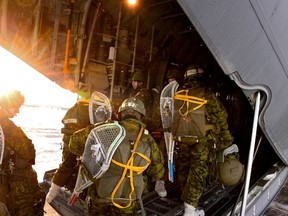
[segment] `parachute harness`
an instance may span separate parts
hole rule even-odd
[[[207,100],[193,96],[189,96],[188,94],[189,90],[188,89],[186,90],[181,90],[176,92],[174,96],[174,99],[177,100],[182,100],[183,102],[182,106],[179,109],[179,111],[180,115],[185,117],[189,114],[188,113],[196,110],[200,108],[204,105],[207,104]],[[191,109],[189,109],[190,103],[195,104],[197,104],[197,106],[196,106]],[[186,111],[184,112],[183,113],[184,107],[186,104]],[[185,95],[182,94],[184,91]]]
[[[119,181],[115,187],[111,195],[111,198],[112,202],[116,207],[121,208],[127,208],[131,206],[132,202],[132,195],[135,189],[134,188],[133,172],[136,172],[138,175],[144,172],[150,164],[151,162],[150,158],[149,158],[145,155],[139,152],[136,152],[136,150],[138,146],[139,141],[143,133],[144,129],[142,126],[138,135],[133,148],[132,153],[129,159],[126,164],[123,164],[113,159],[112,160],[113,163],[119,166],[124,168],[122,175]],[[129,195],[129,202],[126,206],[122,206],[114,201],[114,197],[117,191],[124,179],[128,170],[129,168],[130,178],[130,183],[131,191]],[[134,157],[136,153],[138,155],[147,161],[147,164],[144,166],[134,166]]]

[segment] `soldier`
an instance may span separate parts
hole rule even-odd
[[[70,138],[74,132],[93,124],[97,122],[104,121],[111,117],[112,112],[110,102],[108,98],[103,94],[96,91],[91,94],[90,100],[86,99],[81,100],[76,102],[73,107],[69,109],[62,120],[64,126],[61,130],[63,137],[62,163],[58,167],[53,176],[51,186],[48,193],[46,197],[47,202],[51,203],[53,199],[57,196],[62,186],[73,192],[77,177],[79,165],[78,162],[77,155],[71,153],[68,146],[69,144]]]
[[[89,204],[89,215],[136,215],[143,191],[144,184],[143,179],[143,172],[155,181],[161,178],[164,173],[164,167],[161,158],[161,153],[155,141],[145,128],[145,124],[140,121],[146,114],[144,105],[141,100],[132,97],[125,100],[119,108],[119,124],[124,128],[126,135],[113,155],[111,164],[106,172],[98,179],[92,181],[95,183],[88,188]],[[78,155],[82,155],[84,150],[84,146],[87,137],[91,130],[101,126],[96,124],[94,127],[88,127],[77,132],[72,135],[69,146],[71,152]],[[139,171],[131,171],[135,169]],[[111,123],[111,121],[106,123]]]
[[[147,107],[151,106],[153,102],[153,98],[151,98],[151,92],[144,86],[145,82],[145,77],[144,73],[140,71],[137,71],[132,74],[131,85],[124,91],[123,95],[123,99],[126,99],[130,97],[134,97],[137,95],[138,98],[143,102],[147,112]]]
[[[131,85],[134,89],[130,91],[130,96],[140,99],[144,104],[146,110],[146,114],[143,120],[146,126],[146,127],[153,137],[155,141],[159,144],[161,140],[162,136],[161,131],[161,119],[159,103],[160,101],[160,96],[159,91],[155,88],[149,90],[144,86],[145,82],[145,76],[143,72],[137,71],[133,73]],[[167,192],[164,187],[164,181],[160,180],[155,182],[155,190],[159,196],[163,197],[167,197]],[[152,188],[152,183],[148,177],[144,176],[146,184],[145,188],[149,191],[150,185]],[[163,164],[165,159],[162,158]],[[127,92],[125,95],[128,96]]]
[[[166,79],[168,83],[172,82],[173,81],[177,81],[178,83],[182,83],[183,79],[183,73],[181,71],[179,66],[177,65],[171,65],[168,70],[167,72]]]
[[[162,137],[161,130],[161,124],[160,105],[159,107],[160,99],[160,95],[157,89],[155,88],[148,90],[148,89],[144,87],[145,82],[144,75],[142,72],[136,72],[133,74],[132,81],[132,85],[135,91],[133,92],[135,93],[134,97],[140,99],[144,104],[146,110],[146,114],[144,119],[143,120],[143,121],[146,125],[146,127],[149,131],[158,144],[160,143]],[[162,197],[166,197],[167,196],[167,192],[164,186],[165,185],[163,180],[159,180],[155,182],[155,186],[154,190],[158,193],[158,195]],[[151,184],[151,183],[148,178],[145,180],[147,185],[147,189],[149,189]],[[164,158],[160,159],[162,160],[164,164]]]
[[[140,71],[133,72],[130,85],[125,90],[123,93],[123,99],[127,99],[127,98],[135,96],[141,89],[145,89],[145,85],[144,87],[145,81],[145,77],[144,73]]]
[[[204,69],[192,66],[187,69],[184,79],[184,85],[175,93],[174,100],[174,115],[171,127],[171,131],[176,142],[174,158],[176,172],[175,177],[176,181],[181,185],[182,193],[181,198],[184,202],[185,210],[184,215],[188,216],[204,215],[204,211],[197,208],[206,184],[206,178],[208,177],[210,164],[212,159],[211,155],[217,149],[224,149],[232,144],[232,137],[228,129],[227,117],[227,113],[224,107],[218,99],[204,84]]]
[[[62,120],[64,127],[60,130],[63,135],[62,142],[63,140],[62,153],[62,162],[57,169],[54,174],[51,183],[51,187],[46,197],[46,202],[51,203],[53,199],[57,196],[60,191],[61,187],[65,187],[72,192],[74,188],[78,172],[78,167],[77,156],[69,151],[68,147],[70,138],[72,134],[76,131],[86,127],[86,126],[90,125],[89,110],[89,99],[82,99],[84,100],[77,101],[66,113]]]
[[[0,144],[4,141],[4,153],[1,157],[1,168],[0,201],[2,205],[6,205],[10,215],[17,216],[41,216],[44,214],[45,194],[41,187],[39,186],[36,173],[32,166],[35,164],[35,150],[34,145],[30,139],[25,134],[20,127],[18,127],[9,119],[14,117],[19,112],[19,108],[23,105],[25,97],[17,90],[12,90],[0,96],[0,136],[1,140]]]

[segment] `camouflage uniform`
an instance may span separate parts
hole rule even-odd
[[[5,203],[11,216],[40,216],[44,213],[43,209],[45,202],[45,194],[41,187],[38,185],[37,174],[31,165],[35,165],[35,149],[33,143],[25,134],[25,133],[0,111],[0,122],[5,138],[5,146],[3,160],[1,170],[0,202]]]
[[[145,76],[143,72],[136,71],[132,76],[132,82],[135,81],[142,82],[142,85],[133,88],[131,84],[123,94],[124,99],[128,98],[129,97],[134,97],[141,100],[144,104],[146,111],[145,119],[143,120],[146,125],[146,128],[151,132],[160,128],[161,126],[161,120],[160,109],[159,105],[160,97],[159,93],[153,90],[148,90],[148,89],[144,87],[145,80]]]
[[[62,120],[63,125],[64,123],[64,128],[60,129],[63,135],[62,142],[63,140],[62,162],[54,174],[52,181],[57,185],[61,186],[61,187],[65,186],[69,190],[73,191],[75,184],[77,176],[78,171],[78,167],[77,156],[69,151],[69,146],[68,148],[70,138],[72,134],[76,131],[85,127],[90,124],[89,117],[89,109],[88,111],[89,104],[89,100],[82,100],[77,102],[74,106],[69,109]]]
[[[180,183],[182,190],[182,194],[181,198],[184,202],[197,207],[200,199],[205,188],[211,162],[214,159],[215,151],[224,149],[232,144],[232,137],[228,129],[227,119],[228,115],[224,107],[215,95],[210,92],[199,85],[199,83],[194,82],[189,89],[189,95],[201,98],[205,98],[208,103],[199,109],[191,112],[186,116],[179,115],[183,101],[179,100],[175,100],[175,110],[176,116],[172,125],[172,132],[176,139],[177,140],[175,149],[176,153],[174,157],[176,173],[176,180]],[[197,118],[197,113],[200,114]],[[181,127],[181,120],[183,124]],[[194,136],[199,138],[192,137]]]
[[[141,88],[134,96],[134,97],[139,99],[143,102],[146,109],[147,114],[145,116],[144,122],[145,122],[147,129],[151,132],[160,128],[161,126],[161,118],[159,102],[160,102],[160,97],[159,93],[158,93],[153,90],[149,90],[145,88]]]
[[[101,178],[96,180],[92,186],[88,188],[88,196],[90,197],[89,206],[89,211],[90,215],[135,215],[138,208],[137,198],[142,196],[144,183],[142,174],[133,175],[134,180],[135,192],[133,195],[133,201],[130,207],[124,208],[119,208],[113,205],[111,201],[111,192],[115,187],[115,183],[117,183],[122,175],[123,169],[117,165],[111,162],[109,169],[106,172]],[[143,133],[139,142],[137,150],[151,159],[151,163],[145,172],[145,174],[152,178],[153,182],[159,179],[164,175],[164,167],[161,161],[161,152],[160,152],[157,144],[149,133]],[[128,118],[119,122],[120,125],[123,126],[126,132],[126,136],[114,154],[113,159],[124,164],[126,164],[130,156],[132,147],[131,142],[136,140],[141,127],[145,127],[145,125],[138,120],[132,118]],[[89,133],[94,127],[88,127],[75,133],[74,133],[70,140],[70,151],[78,155],[82,155],[84,150],[84,144]],[[124,188],[128,188],[128,190],[123,189],[121,194],[116,193],[115,198],[118,199],[126,198],[127,193],[129,193],[130,177],[127,175],[122,184]],[[143,159],[140,159],[139,166],[143,163]],[[136,166],[136,158],[133,165]],[[110,179],[114,177],[114,181]],[[129,147],[127,150],[127,144]],[[136,193],[139,196],[135,196]],[[115,182],[115,177],[117,181]]]

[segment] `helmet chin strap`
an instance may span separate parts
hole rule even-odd
[[[129,118],[133,118],[139,120],[141,119],[142,115],[138,112],[132,109],[129,109],[122,111],[120,115],[121,120],[127,119]]]

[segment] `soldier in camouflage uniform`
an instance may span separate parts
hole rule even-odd
[[[132,97],[125,100],[119,108],[119,124],[126,130],[126,135],[114,154],[109,168],[101,178],[94,180],[94,184],[88,188],[89,204],[89,215],[129,215],[133,216],[136,215],[143,190],[144,185],[142,172],[146,169],[145,172],[153,181],[160,179],[164,173],[164,167],[161,158],[161,152],[160,152],[157,144],[147,130],[144,130],[145,124],[141,122],[141,120],[145,114],[145,107],[141,100]],[[78,155],[82,155],[84,150],[84,146],[88,135],[93,128],[98,126],[91,126],[74,133],[71,137],[69,146],[71,152]],[[134,172],[132,176],[125,174],[122,182],[120,178],[126,170],[121,167],[128,164],[132,156],[135,163],[130,166],[139,167],[146,167],[139,173]],[[129,194],[132,188],[136,189],[132,194],[132,199],[129,199]],[[117,189],[114,197],[113,191]],[[131,154],[131,152],[137,152],[137,154]],[[119,187],[117,186],[119,181],[121,182]],[[112,202],[112,198],[118,202]],[[140,133],[139,139],[137,138]]]
[[[170,65],[170,67],[168,69],[166,77],[167,83],[169,83],[173,81],[177,81],[178,83],[182,83],[183,81],[183,72],[182,74],[181,70],[180,66],[179,66],[175,64],[174,65]]]
[[[144,74],[141,72],[135,72],[132,77],[132,84],[134,91],[134,97],[141,100],[144,104],[146,111],[146,115],[143,121],[156,142],[159,144],[162,138],[161,127],[161,122],[160,105],[159,107],[160,99],[160,94],[156,88],[149,90],[144,87],[145,81]],[[155,190],[161,197],[167,197],[167,192],[164,187],[164,181],[160,180],[155,182]],[[146,184],[145,189],[149,190],[154,184],[150,181],[151,179],[144,176]],[[164,164],[164,158],[161,158],[161,159]]]
[[[41,187],[39,186],[36,173],[32,166],[35,164],[35,149],[32,142],[19,127],[18,127],[9,119],[14,117],[19,112],[19,108],[24,104],[24,97],[20,91],[14,90],[0,96],[0,124],[4,134],[4,143],[5,145],[3,159],[1,168],[0,195],[0,202],[6,205],[10,215],[17,216],[41,216],[44,212],[43,210],[45,202],[45,194]]]
[[[125,90],[123,93],[122,97],[123,99],[127,99],[127,98],[135,96],[137,93],[143,89],[144,90],[146,89],[144,85],[145,83],[145,77],[144,73],[140,71],[133,72],[130,85]]]
[[[143,72],[137,71],[133,73],[132,78],[131,85],[132,87],[123,94],[124,99],[125,99],[129,97],[134,97],[140,99],[144,104],[146,111],[146,115],[144,120],[143,120],[146,125],[146,128],[151,132],[161,127],[161,119],[159,105],[159,93],[157,89],[148,90],[144,85],[145,85],[145,76]]]
[[[89,99],[82,99],[84,100],[77,101],[66,113],[62,120],[64,127],[60,130],[63,135],[62,142],[63,140],[62,158],[62,162],[57,169],[53,175],[51,187],[46,197],[47,202],[51,203],[52,201],[57,195],[60,191],[61,187],[65,187],[72,192],[75,185],[78,172],[78,164],[77,155],[71,153],[68,147],[70,138],[73,133],[78,130],[84,128],[90,124],[89,113]]]
[[[181,199],[184,201],[185,209],[184,216],[204,215],[203,210],[197,210],[198,204],[206,185],[206,180],[208,176],[211,162],[214,159],[213,152],[224,149],[232,144],[232,137],[228,129],[227,119],[228,115],[224,107],[216,96],[204,86],[204,71],[200,68],[196,68],[192,66],[186,71],[185,78],[185,83],[180,90],[177,91],[174,97],[174,118],[171,128],[176,144],[174,158],[176,174],[176,182],[180,183],[182,191]]]

